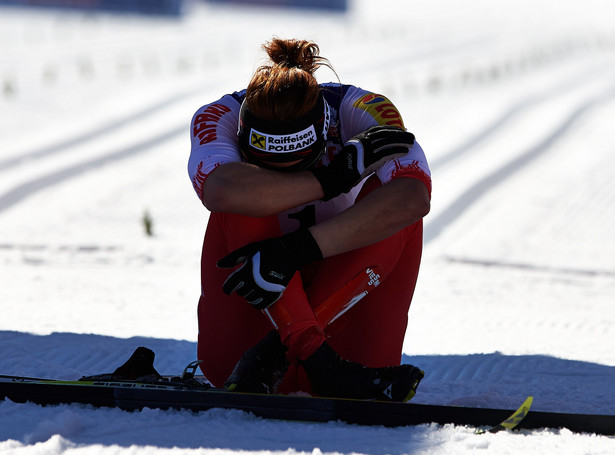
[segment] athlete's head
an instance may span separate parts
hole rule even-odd
[[[239,145],[242,154],[247,161],[270,169],[290,171],[307,169],[319,160],[325,150],[325,143],[330,117],[330,111],[313,74],[321,66],[331,67],[328,61],[319,55],[319,48],[314,42],[293,39],[285,40],[276,38],[263,46],[269,57],[271,62],[258,68],[250,81],[240,112],[238,135]]]

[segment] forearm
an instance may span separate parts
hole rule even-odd
[[[402,178],[393,181],[373,191],[347,210],[328,220],[310,228],[311,233],[318,244],[324,257],[328,257],[375,243],[388,237],[425,216],[430,211],[429,196],[426,186],[418,180],[409,178]]]
[[[322,188],[312,173],[307,171],[297,172],[279,172],[265,169],[246,163],[240,162],[225,164],[212,172],[207,178],[203,187],[203,203],[210,211],[232,213],[256,217],[267,216],[277,214],[294,207],[323,198]]]

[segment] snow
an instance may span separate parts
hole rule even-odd
[[[223,94],[244,87],[263,56],[258,45],[274,36],[315,39],[332,62],[341,81],[384,93],[401,108],[406,123],[428,154],[434,178],[432,209],[426,220],[424,261],[410,315],[403,360],[427,370],[415,402],[513,408],[533,394],[535,410],[611,414],[615,413],[615,311],[615,198],[612,127],[615,110],[615,34],[611,25],[615,8],[610,1],[500,0],[381,2],[358,1],[346,15],[193,4],[187,16],[178,20],[0,8],[0,138],[0,373],[71,378],[114,370],[141,344],[155,350],[157,371],[174,375],[195,358],[200,246],[208,214],[195,197],[186,173],[189,121],[195,109]],[[332,423],[273,422],[235,411],[188,412],[149,410],[134,413],[81,406],[42,407],[0,401],[0,453],[5,454],[345,454],[467,454],[471,453],[614,454],[614,438],[552,430],[477,435],[472,428],[430,425],[392,429]],[[155,236],[146,237],[142,219],[149,212]],[[320,81],[338,80],[329,69],[317,72]]]

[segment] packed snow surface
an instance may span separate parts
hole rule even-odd
[[[208,214],[194,194],[186,173],[190,118],[198,107],[246,85],[254,69],[265,60],[259,45],[275,36],[315,39],[337,72],[322,69],[316,74],[321,82],[340,80],[387,95],[401,110],[406,124],[427,152],[433,175],[432,211],[426,219],[424,257],[404,346],[404,360],[427,371],[415,402],[515,409],[527,395],[533,395],[535,410],[615,414],[615,144],[612,137],[615,114],[615,7],[610,0],[381,1],[351,1],[348,14],[256,8],[236,8],[194,3],[180,20],[0,7],[0,374],[72,378],[115,370],[139,345],[155,350],[157,371],[177,375],[196,356],[196,304],[199,293],[199,255]],[[430,425],[392,429],[331,423],[270,422],[238,411],[216,410],[199,413],[151,410],[133,413],[79,406],[42,407],[0,401],[0,454],[240,454],[350,453],[380,454],[615,454],[615,438],[553,430],[477,435],[472,428]],[[153,237],[145,235],[145,217],[152,220]]]

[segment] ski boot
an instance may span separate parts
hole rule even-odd
[[[424,372],[418,368],[407,364],[397,366],[373,368],[343,359],[325,342],[318,349],[315,353],[302,362],[304,368],[314,391],[318,396],[327,397],[361,399],[402,402],[409,401],[415,394],[420,381],[424,376]]]
[[[276,392],[284,377],[289,365],[285,355],[287,348],[282,344],[278,331],[272,331],[262,340],[244,353],[225,383],[224,388],[230,391],[238,392],[272,394]]]

